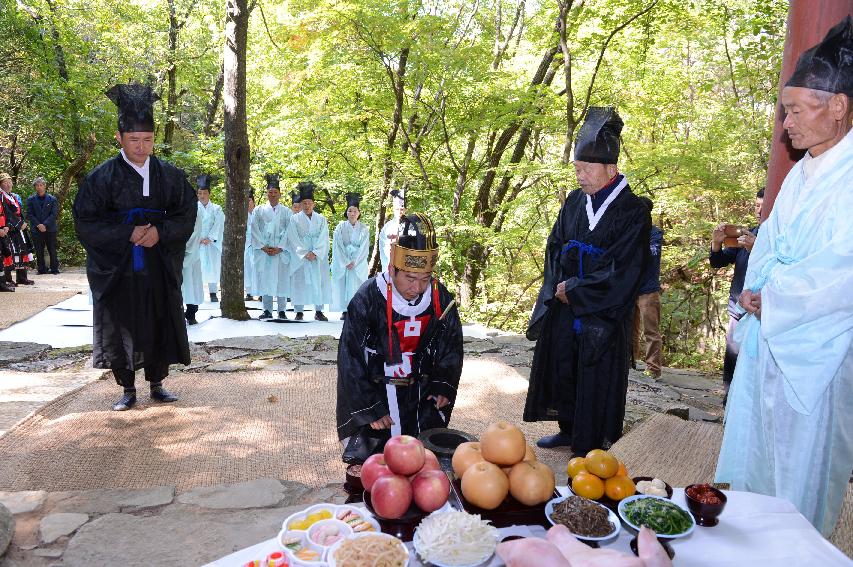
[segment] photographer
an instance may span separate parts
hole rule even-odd
[[[738,299],[743,289],[745,276],[749,259],[749,255],[755,241],[759,227],[755,226],[737,238],[737,246],[724,246],[725,234],[725,224],[720,224],[714,229],[709,260],[712,268],[718,269],[734,263],[734,273],[731,284],[728,303],[729,323],[726,334],[726,349],[724,358],[723,373],[724,389],[726,393],[725,404],[736,364],[739,346],[732,339],[738,321],[742,315],[737,311]],[[760,222],[761,211],[764,195],[764,188],[757,192],[755,199],[755,213]]]

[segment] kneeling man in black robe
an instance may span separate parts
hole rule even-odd
[[[77,234],[87,253],[87,273],[93,300],[93,367],[111,369],[124,394],[112,408],[117,411],[127,410],[136,403],[135,370],[144,369],[145,379],[150,383],[151,399],[160,402],[173,402],[179,398],[163,388],[162,383],[173,363],[190,364],[190,359],[181,292],[182,265],[186,243],[193,229],[197,212],[197,198],[184,173],[175,167],[152,156],[154,139],[153,103],[156,97],[149,87],[134,84],[114,86],[106,94],[119,108],[117,140],[122,148],[119,155],[101,164],[88,175],[78,191],[73,208]]]
[[[436,238],[432,223],[424,214],[414,213],[403,217],[399,224],[398,237],[391,249],[391,260],[388,271],[365,281],[348,304],[338,352],[337,409],[337,432],[345,446],[344,461],[354,464],[362,462],[372,453],[381,451],[385,441],[393,435],[405,434],[417,437],[423,430],[447,426],[454,404],[461,373],[463,357],[462,329],[454,299],[447,289],[432,276],[438,256]]]
[[[524,415],[524,421],[558,420],[560,432],[543,438],[536,443],[543,448],[570,446],[575,454],[582,455],[592,449],[606,447],[621,437],[624,418],[631,346],[633,309],[641,277],[649,259],[650,211],[631,190],[625,177],[617,169],[622,121],[613,108],[591,107],[575,143],[575,167],[580,188],[569,194],[547,240],[543,283],[528,328],[527,337],[536,342]]]

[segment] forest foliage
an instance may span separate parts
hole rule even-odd
[[[279,172],[286,192],[303,178],[319,185],[318,206],[333,226],[343,218],[345,192],[358,191],[364,194],[362,219],[373,230],[386,217],[389,189],[405,189],[411,209],[431,214],[441,236],[440,276],[460,297],[465,319],[509,330],[523,330],[541,281],[544,243],[564,196],[575,187],[570,145],[589,105],[615,105],[625,121],[620,167],[636,192],[654,199],[653,221],[664,230],[662,320],[666,364],[674,366],[719,367],[730,272],[711,270],[706,259],[712,228],[721,221],[755,225],[751,199],[765,178],[788,4],[787,0],[256,0],[250,3],[247,100],[252,186],[262,202],[264,172]],[[64,263],[83,263],[82,252],[73,235],[69,206],[82,175],[115,152],[115,109],[103,93],[114,82],[149,81],[162,98],[157,104],[157,153],[194,175],[205,171],[219,176],[213,199],[223,203],[222,73],[225,4],[209,0],[0,0],[0,146],[0,169],[11,172],[22,195],[30,192],[33,177],[45,175],[64,204],[61,252]]]

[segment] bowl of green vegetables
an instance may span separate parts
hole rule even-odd
[[[624,499],[619,503],[618,510],[619,515],[625,524],[636,533],[644,525],[655,531],[658,538],[673,539],[688,536],[695,528],[695,520],[689,512],[668,499],[662,497],[645,495],[636,495]]]

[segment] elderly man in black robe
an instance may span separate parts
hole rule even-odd
[[[182,171],[152,155],[154,139],[153,103],[157,98],[148,86],[133,84],[113,86],[106,94],[118,107],[118,130],[116,138],[122,149],[119,155],[101,164],[86,177],[75,199],[73,210],[78,236],[87,253],[87,274],[92,293],[94,314],[93,367],[111,369],[118,384],[124,388],[123,396],[112,406],[117,412],[129,409],[136,403],[135,370],[143,369],[154,402],[174,402],[179,398],[163,388],[162,381],[168,375],[170,363],[190,364],[190,359],[181,292],[182,265],[186,243],[193,230],[197,209],[197,197]]]
[[[371,454],[382,450],[385,441],[393,435],[405,434],[417,437],[423,430],[448,426],[461,374],[463,355],[462,327],[453,297],[446,288],[433,277],[438,251],[433,225],[425,214],[413,213],[400,219],[397,239],[391,250],[391,261],[388,271],[364,282],[348,304],[338,352],[337,409],[337,427],[339,439],[344,443],[344,461],[353,464],[361,463]]]
[[[651,221],[649,210],[631,190],[627,180],[617,169],[622,122],[614,108],[591,107],[575,143],[575,168],[580,188],[569,194],[547,240],[543,282],[527,331],[528,339],[537,341],[524,413],[524,421],[558,420],[559,433],[541,438],[537,444],[542,448],[570,447],[577,456],[614,442],[622,435],[631,344],[633,311],[642,275],[648,262]]]

